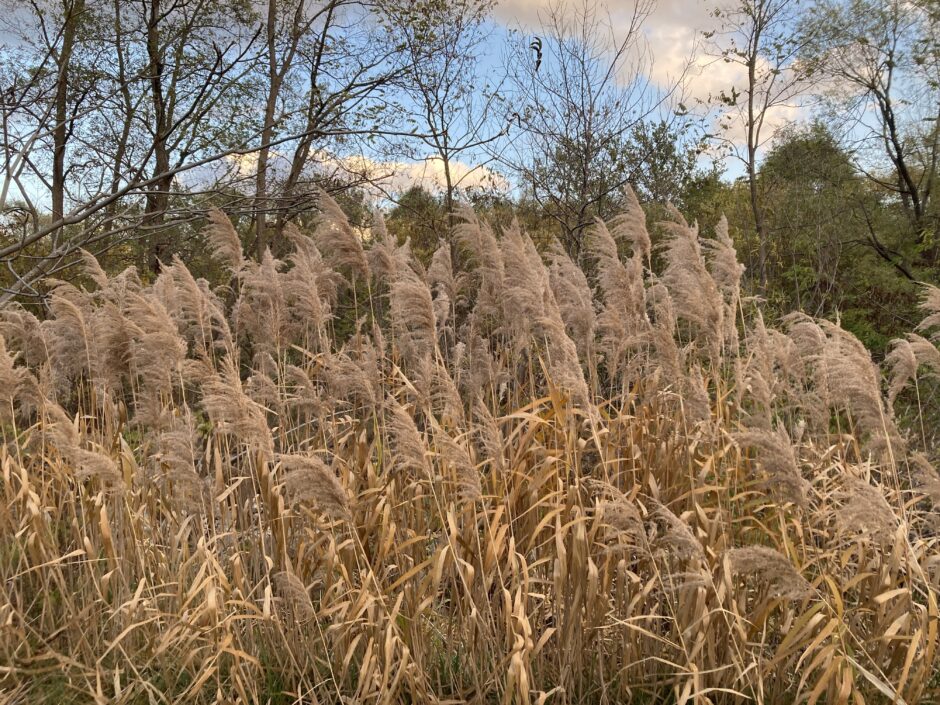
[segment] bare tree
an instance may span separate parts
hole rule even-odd
[[[769,250],[768,235],[759,191],[758,162],[761,150],[774,135],[773,113],[796,106],[807,90],[812,72],[797,60],[810,37],[796,32],[798,20],[804,8],[801,0],[736,0],[731,4],[715,11],[722,20],[722,30],[708,36],[714,40],[710,49],[716,60],[740,66],[745,74],[740,86],[731,86],[716,97],[723,110],[717,139],[745,166],[748,182],[750,207],[758,242],[758,262],[756,268],[761,289],[766,288]]]
[[[312,6],[307,0],[268,0],[265,24],[265,51],[264,62],[266,91],[255,182],[255,203],[253,216],[255,228],[255,240],[258,257],[262,256],[267,243],[266,231],[267,215],[269,205],[266,200],[268,183],[268,167],[271,148],[270,144],[277,127],[279,102],[284,103],[282,90],[292,71],[304,38],[320,18],[334,9],[333,3]]]
[[[681,75],[669,86],[655,86],[650,76],[652,57],[641,30],[654,5],[653,0],[635,2],[626,24],[616,27],[594,2],[588,0],[576,9],[562,4],[552,5],[541,18],[542,29],[536,37],[519,35],[507,58],[508,88],[505,93],[506,117],[511,135],[499,159],[515,174],[538,204],[558,223],[561,241],[574,257],[579,256],[584,229],[597,217],[610,216],[625,184],[632,180],[631,131],[653,114],[670,121],[677,115],[668,109],[671,101],[677,98]]]
[[[408,133],[391,119],[390,104],[394,102],[395,82],[405,69],[401,49],[382,41],[382,31],[376,22],[376,6],[356,0],[325,0],[299,48],[296,64],[302,87],[301,98],[285,117],[283,129],[298,136],[285,143],[287,172],[280,181],[278,199],[270,199],[277,213],[275,232],[280,233],[287,222],[313,207],[317,181],[328,182],[333,188],[340,182],[351,188],[379,180],[386,174],[364,166],[365,160],[348,160],[343,157],[350,152],[361,152],[378,140],[396,139]]]
[[[428,152],[440,162],[444,179],[444,201],[446,214],[453,215],[455,192],[469,172],[457,176],[454,171],[454,163],[467,155],[474,155],[476,169],[483,168],[481,147],[496,141],[503,133],[503,125],[494,126],[491,117],[500,86],[489,84],[479,73],[481,45],[489,34],[485,24],[495,0],[382,0],[379,4],[381,21],[387,29],[389,43],[402,47],[404,58],[404,69],[399,81],[406,100],[403,109],[412,125],[423,134],[416,141],[419,148],[407,155],[414,159],[427,159]]]
[[[0,50],[0,96],[2,190],[0,194],[0,264],[4,288],[0,301],[22,293],[38,294],[33,283],[78,260],[79,247],[100,251],[132,238],[145,240],[151,269],[179,250],[178,227],[202,216],[208,204],[226,204],[255,216],[256,224],[274,212],[277,232],[292,217],[315,206],[305,181],[317,182],[362,140],[384,134],[398,138],[405,134],[381,118],[392,78],[402,71],[401,52],[375,41],[378,30],[370,5],[354,0],[286,0],[268,8],[267,22],[258,22],[252,6],[211,0],[37,0],[7,16],[8,24],[21,29],[21,39]],[[266,162],[275,149],[286,165],[286,174],[273,173]],[[66,98],[64,133],[61,119],[61,95]],[[275,27],[273,44],[269,27],[273,10]],[[267,235],[262,228],[258,247],[263,249]]]

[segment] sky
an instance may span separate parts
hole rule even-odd
[[[661,87],[670,86],[685,71],[683,102],[693,108],[729,86],[741,83],[745,77],[740,66],[723,62],[707,54],[703,45],[703,32],[717,29],[718,20],[712,14],[716,4],[725,0],[598,0],[598,7],[609,14],[615,33],[624,33],[635,2],[651,2],[651,11],[642,28],[651,58],[649,73],[653,83]],[[556,0],[498,0],[493,11],[492,31],[481,50],[484,75],[495,75],[499,72],[510,41],[510,29],[537,36],[540,32],[540,19]],[[325,157],[326,168],[348,169],[354,172],[370,171],[389,175],[385,186],[394,191],[402,191],[413,183],[434,189],[443,183],[443,169],[439,160],[432,158],[421,161],[383,161],[378,156],[346,155],[342,157]],[[467,155],[464,162],[453,165],[453,170],[464,186],[491,185],[510,187],[505,178],[480,165],[488,161],[483,153],[476,155]],[[798,108],[784,108],[769,116],[769,133],[789,121],[809,118],[810,114]],[[255,155],[235,159],[228,167],[240,173],[249,173]],[[726,178],[734,178],[743,172],[741,165],[732,158],[724,161]],[[0,41],[8,42],[12,37],[0,27]],[[200,173],[183,177],[183,181],[204,178]],[[272,168],[277,172],[279,155],[274,153]],[[567,0],[571,7],[585,0]],[[732,137],[740,142],[742,135],[732,133]],[[703,165],[710,155],[703,156]]]
[[[642,29],[652,60],[648,70],[653,83],[661,87],[671,86],[682,75],[683,103],[704,114],[706,130],[717,131],[717,112],[704,106],[713,104],[710,99],[731,86],[741,87],[746,80],[745,68],[737,64],[724,62],[710,55],[704,33],[718,30],[720,21],[712,14],[717,4],[728,4],[722,0],[657,0],[643,24]],[[505,50],[509,29],[537,36],[540,31],[540,20],[557,0],[498,0],[494,10],[493,31],[484,48],[484,63],[497,70]],[[775,108],[767,116],[765,134],[771,135],[779,128],[789,123],[810,120],[812,112],[804,107],[793,105]],[[622,35],[626,30],[635,0],[598,0],[599,9],[608,14],[615,32]],[[732,156],[723,160],[725,178],[733,179],[744,174],[743,164]],[[475,185],[484,178],[485,168],[472,169],[468,163],[459,167],[470,175],[465,180],[466,185]],[[744,143],[744,125],[735,121],[725,134],[738,146]],[[432,164],[418,181],[426,186],[434,187],[440,170]],[[703,167],[709,164],[715,153],[706,152],[701,161]],[[409,179],[422,170],[408,166]],[[568,0],[569,5],[577,5],[581,0]]]

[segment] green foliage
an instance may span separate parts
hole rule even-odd
[[[853,160],[826,125],[818,123],[782,130],[763,160],[758,176],[759,195],[768,234],[768,283],[765,295],[771,317],[797,310],[833,319],[838,318],[878,356],[883,355],[888,341],[910,329],[916,318],[917,289],[912,279],[932,280],[933,272],[918,266],[918,253],[909,236],[908,224],[898,200],[858,171]],[[730,231],[752,279],[757,272],[757,242],[745,184],[723,183],[717,173],[699,175],[689,186],[686,206],[690,216],[704,223],[715,222],[719,213],[728,216]]]
[[[419,186],[413,186],[398,199],[387,220],[388,231],[402,244],[410,239],[412,251],[417,259],[427,266],[447,228],[445,208],[440,198]]]

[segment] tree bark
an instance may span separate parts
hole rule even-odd
[[[58,70],[55,100],[55,123],[53,133],[53,155],[51,196],[52,218],[54,222],[63,218],[64,210],[66,168],[65,164],[67,143],[69,136],[69,92],[71,85],[71,60],[76,39],[77,27],[85,8],[84,0],[74,0],[65,4],[64,9],[65,13],[62,37],[62,48],[58,58]]]

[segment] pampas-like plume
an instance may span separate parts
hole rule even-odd
[[[280,454],[277,461],[284,472],[283,478],[288,498],[295,504],[310,504],[322,513],[333,519],[350,519],[350,504],[348,494],[332,469],[315,455]]]
[[[533,247],[529,250],[530,240],[522,233],[516,221],[504,234],[501,243],[502,260],[512,265],[512,276],[505,279],[503,302],[503,316],[513,334],[514,343],[520,351],[529,346],[533,322],[544,315],[546,290],[548,287],[547,274],[538,254]]]
[[[211,208],[207,213],[208,223],[202,232],[213,248],[212,257],[220,264],[228,268],[233,275],[237,275],[242,269],[245,264],[241,241],[237,232],[228,216],[218,208]]]
[[[735,441],[740,445],[754,450],[760,468],[763,472],[762,485],[768,488],[778,501],[790,502],[799,507],[806,507],[809,485],[801,474],[791,439],[782,426],[772,430],[764,428],[751,429],[734,434]]]
[[[259,353],[256,357],[251,375],[245,380],[244,389],[247,395],[256,403],[282,416],[285,408],[279,387],[275,379],[278,374],[278,367],[276,362],[270,353]]]
[[[89,296],[71,285],[58,281],[49,300],[49,308],[53,317],[43,322],[42,326],[47,332],[44,336],[49,347],[50,359],[59,385],[65,385],[79,378],[83,372],[87,373],[89,378],[97,382],[102,380],[99,350],[99,340],[93,328],[94,313]]]
[[[767,598],[787,600],[802,600],[814,594],[811,585],[796,569],[787,557],[775,550],[765,546],[749,546],[729,549],[724,554],[724,558],[728,561],[732,574],[752,577],[762,584],[767,591]]]
[[[836,511],[836,524],[842,535],[864,538],[870,538],[881,543],[891,539],[897,526],[897,517],[885,498],[885,488],[872,486],[867,480],[849,477],[845,479],[843,488],[837,493],[837,497],[842,500],[842,504]]]
[[[288,571],[279,571],[273,575],[273,582],[284,604],[290,609],[293,620],[303,623],[315,618],[316,611],[306,587],[298,576]]]
[[[294,248],[294,252],[290,255],[289,260],[293,265],[302,267],[315,274],[318,292],[323,302],[331,307],[335,306],[344,279],[341,275],[330,268],[326,263],[312,238],[300,232],[292,223],[285,228],[285,236]]]
[[[778,397],[792,386],[793,381],[800,381],[804,373],[802,359],[794,341],[778,331],[766,329],[762,313],[757,310],[746,336],[746,347],[749,354],[744,362],[739,362],[737,383],[738,401],[746,417],[748,427],[771,428],[774,404]]]
[[[376,406],[378,400],[382,398],[380,374],[375,350],[370,346],[362,351],[355,361],[348,353],[343,352],[327,356],[323,361],[323,374],[330,393],[334,399],[349,403],[358,403],[368,406]]]
[[[71,466],[75,477],[80,481],[96,479],[109,489],[123,490],[123,476],[114,460],[99,449],[89,450],[81,447],[82,437],[72,420],[58,404],[49,404],[45,408],[52,422],[48,432],[55,447]]]
[[[704,558],[704,550],[689,525],[662,503],[654,499],[650,499],[651,509],[649,516],[650,544],[654,556],[669,558],[674,558],[680,561],[686,561]]]
[[[414,417],[394,397],[390,397],[385,401],[386,421],[391,436],[392,461],[391,466],[396,471],[406,473],[423,473],[425,469],[425,443],[415,423]]]
[[[4,338],[0,334],[0,421],[9,419],[12,412],[13,406],[26,372],[24,368],[15,367],[16,355],[8,352]]]
[[[497,421],[485,403],[478,398],[473,408],[473,415],[475,422],[475,431],[482,457],[489,461],[491,467],[500,473],[504,472],[506,467],[503,454],[505,445],[504,437]]]
[[[106,289],[109,284],[109,277],[95,257],[88,251],[80,248],[79,250],[83,265],[82,270],[89,278],[93,280],[100,290]]]
[[[48,360],[49,350],[41,322],[35,315],[25,309],[17,302],[13,302],[0,309],[0,333],[6,338],[7,342],[22,355],[23,362],[31,368],[38,369]]]
[[[467,449],[438,424],[432,421],[434,442],[437,446],[441,463],[452,468],[456,484],[457,496],[464,501],[473,502],[481,499],[482,495],[480,476],[472,461]]]
[[[730,236],[728,222],[722,215],[715,229],[715,239],[705,239],[702,243],[708,256],[708,268],[714,280],[725,296],[729,304],[733,310],[740,298],[740,283],[746,267],[738,261],[736,249]]]
[[[710,346],[713,354],[717,356],[717,351],[725,337],[726,330],[724,322],[726,307],[716,282],[708,272],[702,253],[696,226],[690,226],[676,209],[670,207],[671,220],[660,223],[669,235],[664,245],[666,266],[662,278],[672,297],[678,317],[687,321],[694,326]]]
[[[371,274],[376,285],[391,282],[397,267],[397,260],[396,255],[397,245],[389,239],[376,239],[367,252],[367,258]]]
[[[940,506],[940,477],[933,465],[923,453],[917,452],[911,454],[909,460],[913,470],[913,474],[916,489],[926,495],[929,499],[935,512]]]
[[[274,352],[288,343],[288,318],[289,314],[282,284],[282,273],[283,263],[273,257],[270,250],[266,250],[259,264],[252,264],[244,268],[239,276],[241,286],[238,300],[234,312],[237,333],[241,337],[250,337],[257,348],[267,352]]]
[[[723,318],[725,328],[724,333],[725,341],[733,349],[737,347],[738,337],[736,314],[741,297],[741,279],[746,268],[738,261],[736,249],[730,236],[727,218],[722,215],[715,229],[715,238],[702,240],[707,255],[709,272],[724,296],[726,308]]]
[[[547,309],[547,314],[536,320],[536,334],[545,340],[545,352],[547,359],[548,375],[555,384],[566,392],[575,406],[590,413],[593,408],[591,397],[578,357],[576,345],[567,334],[553,299]]]
[[[588,362],[593,351],[593,345],[596,323],[596,316],[591,288],[584,273],[565,252],[559,242],[555,240],[549,252],[549,279],[552,291],[567,332],[575,343],[580,357],[584,362]]]
[[[373,241],[377,243],[393,242],[394,238],[390,234],[383,214],[380,209],[374,208],[371,212],[371,229]]]
[[[850,411],[863,431],[869,434],[868,443],[875,453],[886,453],[893,449],[896,456],[903,455],[904,443],[895,425],[891,409],[886,407],[882,399],[880,372],[872,360],[869,352],[855,336],[841,328],[838,324],[823,320],[818,323],[827,336],[827,342],[821,353],[825,363],[819,367],[827,376],[828,390],[834,402],[843,406]]]
[[[471,257],[477,270],[483,278],[491,281],[497,288],[501,288],[505,275],[505,265],[499,243],[490,225],[479,218],[473,210],[463,205],[457,212],[459,220],[454,232],[454,239]]]
[[[500,246],[492,229],[485,221],[481,221],[470,208],[462,207],[458,212],[459,221],[454,230],[454,240],[468,256],[473,267],[472,273],[477,291],[472,317],[472,324],[478,330],[488,330],[490,321],[499,321],[503,311],[502,300],[505,277],[505,265]]]
[[[453,426],[462,427],[466,424],[464,405],[457,388],[447,369],[436,361],[422,368],[430,391],[429,400],[432,408],[440,420]]]
[[[315,382],[304,368],[294,365],[287,365],[284,370],[282,379],[291,389],[285,403],[288,408],[313,414],[325,413],[327,409],[326,405]]]
[[[178,375],[186,357],[187,347],[186,342],[180,337],[176,324],[159,300],[141,295],[133,295],[127,303],[127,318],[130,324],[131,342],[129,352],[132,365],[141,379],[142,386],[163,392],[169,391],[174,376]]]
[[[940,288],[927,284],[923,284],[922,297],[920,308],[928,314],[920,323],[917,328],[918,330],[929,331],[933,329],[940,328]],[[940,342],[940,330],[936,330],[930,337],[933,342]]]
[[[632,187],[628,184],[624,188],[625,204],[623,213],[612,219],[609,228],[611,234],[615,240],[629,242],[634,255],[638,255],[641,261],[649,263],[652,249],[651,240],[647,228],[646,215],[641,206]]]
[[[687,420],[697,424],[711,420],[711,401],[706,381],[700,365],[695,364],[686,376],[680,377],[683,406]]]
[[[224,358],[221,364],[221,371],[210,375],[203,383],[202,405],[211,420],[220,431],[231,434],[237,440],[254,446],[269,458],[273,455],[274,442],[265,417],[265,410],[254,402],[243,389],[236,363],[230,358]]]
[[[428,284],[435,293],[445,294],[454,305],[461,306],[465,303],[464,290],[466,283],[466,273],[455,274],[453,269],[451,248],[449,243],[444,242],[434,251],[427,273]]]
[[[921,336],[911,333],[904,339],[892,340],[890,353],[883,360],[888,371],[889,383],[889,392],[888,396],[889,404],[893,405],[897,397],[910,381],[916,377],[918,370],[922,365],[927,367],[936,375],[940,374],[940,352],[934,344]]]
[[[164,268],[154,285],[153,292],[174,320],[185,339],[193,346],[196,356],[209,361],[217,351],[233,357],[235,350],[235,344],[223,303],[211,290],[204,279],[196,280],[178,257],[174,257],[173,266]]]
[[[165,486],[166,493],[172,492],[189,511],[198,512],[209,498],[209,488],[207,479],[199,474],[197,467],[200,450],[200,439],[191,413],[187,407],[184,415],[173,418],[168,428],[157,436],[154,443],[155,450],[150,457],[156,466],[155,479]]]
[[[360,238],[353,229],[341,207],[329,194],[321,190],[318,197],[318,205],[322,214],[318,218],[314,238],[333,270],[350,272],[354,277],[358,277],[362,280],[367,280],[370,274],[368,262]]]
[[[637,551],[642,554],[647,554],[649,549],[647,531],[643,516],[636,504],[620,492],[615,490],[613,499],[603,500],[598,505],[603,523],[612,529],[616,541],[614,545],[609,545],[608,550],[624,549]]]
[[[625,264],[620,261],[616,242],[604,222],[598,219],[586,242],[587,253],[597,262],[598,281],[604,304],[603,308],[597,319],[597,328],[600,340],[598,347],[604,353],[607,363],[612,370],[618,370],[622,364],[624,352],[632,341],[648,332],[649,322],[646,313],[646,297],[643,279],[643,261],[638,252]]]
[[[499,387],[508,377],[506,371],[492,353],[490,347],[490,340],[479,335],[470,333],[467,347],[462,356],[461,367],[458,376],[461,385],[461,389],[468,398],[477,399],[480,394]]]
[[[415,369],[423,359],[432,355],[435,351],[437,335],[435,312],[430,290],[427,284],[411,267],[406,264],[396,267],[395,278],[390,288],[390,314],[395,340],[405,362],[411,369]]]
[[[301,233],[293,225],[289,225],[285,234],[294,246],[294,251],[289,257],[292,268],[281,276],[281,286],[287,309],[289,334],[311,350],[319,349],[325,325],[332,317],[332,308],[335,303],[341,278],[326,265],[312,240]]]
[[[578,356],[576,345],[567,334],[564,322],[549,282],[549,275],[531,239],[514,223],[505,234],[502,242],[503,260],[514,264],[513,276],[506,280],[504,290],[504,317],[511,329],[518,349],[527,349],[533,340],[542,343],[548,375],[554,383],[567,392],[576,406],[586,410],[591,408],[590,397]]]
[[[650,284],[646,292],[647,303],[652,316],[652,322],[655,327],[664,331],[671,336],[675,333],[677,322],[677,317],[673,300],[669,290],[659,277],[653,274],[650,277]]]

